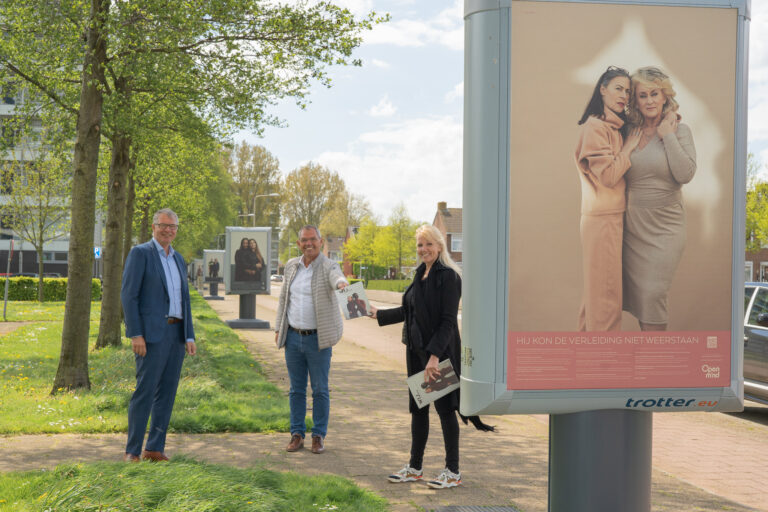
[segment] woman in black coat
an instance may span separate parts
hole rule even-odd
[[[430,225],[423,225],[416,231],[417,253],[422,263],[417,269],[413,281],[403,295],[402,306],[379,311],[371,305],[371,316],[377,320],[380,326],[404,322],[403,341],[407,346],[406,359],[408,377],[424,370],[426,383],[441,377],[438,362],[448,358],[459,375],[461,343],[457,319],[458,309],[461,293],[461,279],[458,267],[448,254],[443,236],[438,229]],[[428,482],[429,486],[435,488],[454,487],[461,484],[461,475],[459,469],[459,424],[456,416],[459,406],[459,391],[458,389],[433,402],[440,418],[446,452],[444,469],[435,479]],[[422,480],[422,465],[429,429],[429,405],[420,409],[409,392],[409,410],[411,414],[411,428],[412,440],[410,461],[404,468],[388,477],[392,483]],[[475,417],[472,422],[479,430],[493,430]]]

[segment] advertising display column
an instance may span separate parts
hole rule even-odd
[[[224,281],[227,294],[240,294],[240,310],[238,319],[226,321],[231,328],[244,328],[269,329],[269,321],[256,319],[256,295],[261,294],[269,295],[271,268],[270,256],[271,238],[271,227],[226,227],[224,277]]]
[[[549,413],[550,417],[550,510],[649,510],[652,412],[691,411],[735,411],[743,408],[743,282],[746,140],[746,70],[749,0],[604,1],[468,0],[465,4],[464,236],[461,413],[466,414]],[[626,500],[594,508],[596,495]]]
[[[209,287],[209,295],[203,297],[207,300],[224,300],[223,296],[218,295],[218,284],[224,282],[223,271],[222,265],[226,257],[226,252],[222,250],[203,250],[203,262],[201,271],[204,276],[204,282],[208,283]]]

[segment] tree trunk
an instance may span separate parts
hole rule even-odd
[[[95,221],[96,188],[103,100],[104,66],[106,59],[106,34],[102,33],[109,7],[109,0],[91,0],[77,128],[73,160],[72,204],[67,292],[62,337],[61,353],[57,373],[53,384],[52,393],[60,389],[90,388],[88,369],[88,343],[91,301],[91,282],[93,270],[93,241]]]
[[[140,228],[139,239],[139,243],[143,243],[149,241],[151,234],[150,228],[151,224],[151,215],[149,211],[149,206],[145,205],[142,211],[142,216]]]
[[[43,302],[44,298],[44,279],[43,246],[41,240],[39,247],[37,251],[38,259],[38,302]]]
[[[126,188],[130,163],[130,155],[131,139],[124,134],[117,134],[112,137],[112,159],[110,167],[109,186],[107,198],[106,236],[104,246],[104,268],[100,322],[96,348],[103,348],[109,346],[120,346],[122,342],[121,315],[121,303],[120,296],[123,265],[123,240],[126,206]]]
[[[132,246],[133,234],[133,218],[135,211],[135,181],[133,175],[133,170],[135,167],[135,157],[131,162],[131,172],[129,173],[127,195],[125,217],[125,225],[123,241],[123,248],[122,261],[124,262]]]

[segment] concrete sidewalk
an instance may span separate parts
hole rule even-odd
[[[498,426],[499,433],[483,433],[461,425],[461,467],[464,485],[456,489],[432,490],[422,483],[389,484],[385,476],[407,462],[410,440],[403,349],[399,341],[400,326],[372,329],[373,321],[362,319],[345,322],[345,337],[334,349],[331,376],[331,417],[324,455],[315,455],[308,451],[285,453],[289,434],[248,434],[170,435],[167,450],[171,455],[181,453],[213,462],[244,467],[261,463],[270,468],[311,474],[332,473],[351,479],[387,498],[395,512],[431,510],[446,506],[505,506],[528,512],[547,511],[547,478],[548,416],[542,415],[483,417],[486,422]],[[695,467],[702,467],[717,481],[723,460],[709,456],[719,442],[706,427],[701,429],[672,413],[655,415],[654,452],[660,442],[690,440],[692,445],[673,450],[661,449],[664,455],[690,468],[670,471],[654,457],[652,510],[666,512],[726,510],[736,512],[767,510],[768,496],[763,483],[768,474],[759,463],[755,468],[758,477],[749,476],[747,484],[755,491],[750,495],[726,482],[733,492],[707,492],[698,481]],[[52,467],[61,462],[119,459],[125,439],[123,435],[86,435],[19,436],[0,438],[4,456],[0,461],[0,471]],[[275,349],[273,331],[240,330],[238,334],[269,377],[287,392],[288,386],[282,351]],[[430,478],[442,469],[444,453],[438,418],[432,413],[432,430],[425,457],[425,475]],[[208,302],[223,320],[238,318],[238,296],[227,296],[225,300]],[[258,295],[256,317],[274,322],[275,297]],[[768,430],[762,426],[751,430],[763,436]],[[765,454],[768,444],[758,444]],[[754,444],[747,447],[756,456]],[[733,419],[720,415],[725,423]]]

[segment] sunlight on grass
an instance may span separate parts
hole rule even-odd
[[[73,464],[58,466],[54,471],[39,471],[0,474],[0,511],[151,511],[171,512],[184,511],[268,511],[272,512],[307,511],[374,512],[390,510],[385,500],[368,491],[361,489],[348,480],[333,476],[304,476],[293,473],[280,473],[259,468],[241,469],[199,462],[179,455],[166,464],[144,462],[136,464],[117,463]]]
[[[79,432],[121,432],[127,430],[127,406],[135,386],[135,368],[134,357],[127,338],[121,347],[91,350],[89,357],[91,389],[87,391],[58,392],[51,396],[51,386],[57,369],[60,350],[63,303],[27,303],[17,302],[13,304],[13,319],[34,318],[36,321],[0,337],[0,434]],[[205,301],[195,294],[192,303],[199,356],[186,358],[169,431],[175,432],[259,432],[288,430],[288,404],[284,393],[266,380],[260,368],[231,329],[221,322]],[[94,347],[98,330],[99,304],[95,303],[92,308],[89,346]]]

